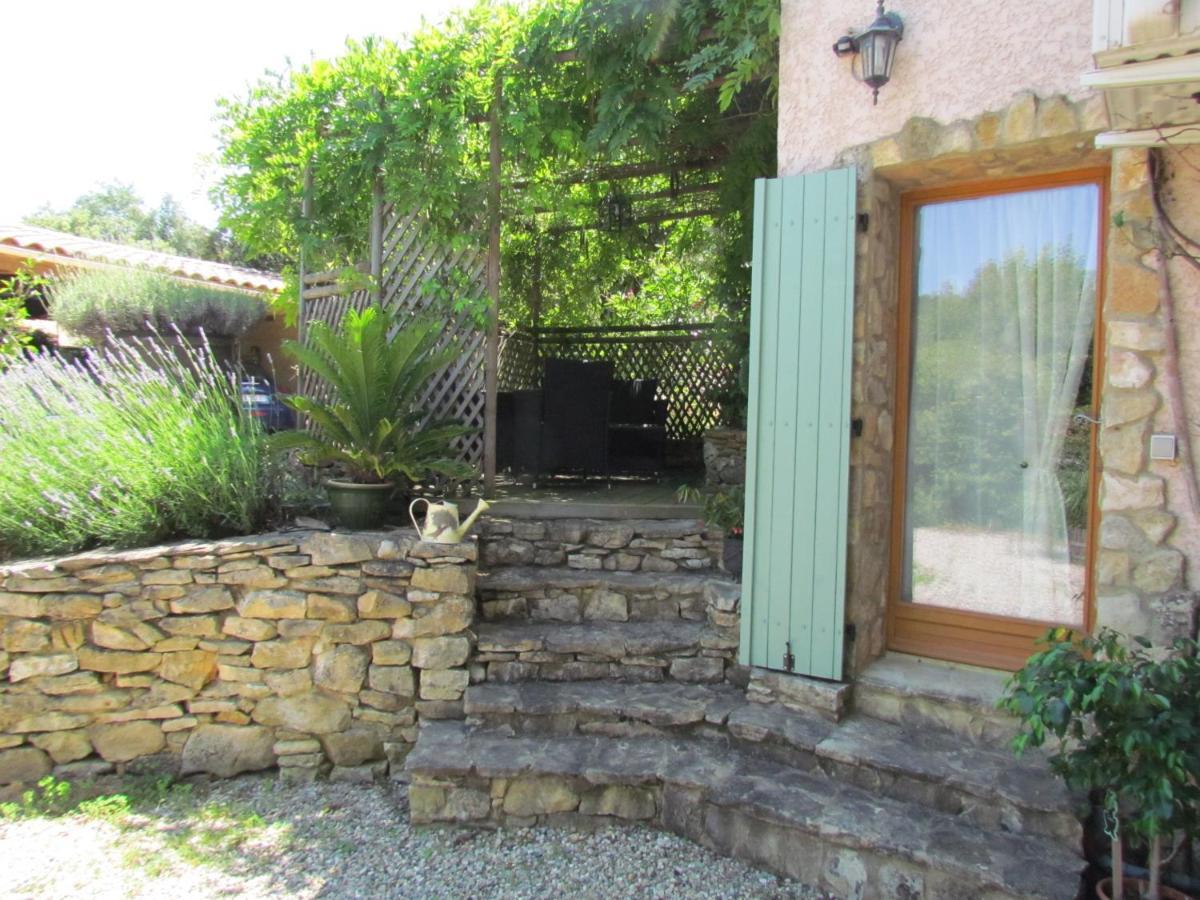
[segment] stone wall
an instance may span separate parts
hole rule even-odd
[[[1107,335],[1099,449],[1102,463],[1100,537],[1095,569],[1097,621],[1123,631],[1146,634],[1163,643],[1192,630],[1197,588],[1195,572],[1200,559],[1200,512],[1191,505],[1184,461],[1151,461],[1147,453],[1151,433],[1177,434],[1169,388],[1168,334],[1160,292],[1158,249],[1145,149],[1113,151],[1104,314]],[[1176,300],[1175,330],[1180,344],[1179,369],[1188,430],[1193,447],[1200,441],[1200,277],[1183,259],[1176,257],[1168,265],[1169,281]],[[1189,235],[1200,238],[1200,150],[1191,147],[1167,152],[1168,177],[1163,195],[1168,214]]]
[[[100,552],[0,566],[0,785],[33,781],[51,772],[63,777],[84,777],[117,770],[208,772],[223,776],[276,766],[288,776],[306,778],[329,769],[334,778],[371,778],[406,754],[422,718],[460,717],[473,640],[476,545],[424,544],[410,529],[373,533],[290,532],[203,543],[181,543],[126,552]]]
[[[565,519],[535,520],[484,517],[478,525],[482,561],[487,567],[510,566],[562,566],[583,571],[654,572],[661,573],[708,570],[717,567],[722,554],[722,534],[710,529],[700,519]]]
[[[895,253],[881,252],[881,248],[897,246],[899,238],[898,194],[885,178],[868,178],[859,187],[859,212],[868,216],[868,229],[856,234],[856,296],[853,323],[853,358],[851,396],[851,418],[862,422],[861,433],[851,439],[849,486],[846,621],[854,627],[848,634],[845,656],[847,675],[852,676],[884,650],[891,520],[893,427],[895,412],[897,259]]]
[[[705,485],[708,489],[741,486],[745,484],[747,438],[744,429],[712,429],[705,433],[703,440],[703,457],[705,468]]]

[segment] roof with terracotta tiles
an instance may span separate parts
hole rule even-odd
[[[244,290],[277,291],[283,288],[283,278],[273,273],[160,252],[145,248],[114,243],[23,224],[0,224],[0,257],[31,258],[38,262],[69,266],[73,261],[130,266],[148,269],[176,276]]]

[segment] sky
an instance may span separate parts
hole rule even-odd
[[[1056,249],[1069,246],[1082,261],[1086,270],[1095,271],[1098,249],[1099,190],[1093,183],[933,203],[921,207],[919,215],[918,295],[925,295],[943,289],[962,293],[982,266],[988,262],[999,262],[1019,250],[1032,260],[1047,245]]]
[[[0,53],[0,78],[9,98],[0,156],[0,223],[14,224],[47,203],[58,210],[105,181],[130,183],[151,207],[165,194],[171,194],[191,217],[211,227],[218,216],[206,197],[214,176],[210,156],[215,153],[217,98],[241,95],[264,71],[336,55],[347,39],[376,34],[396,39],[413,32],[423,19],[438,22],[452,9],[470,5],[470,0],[210,0],[201,4],[142,0],[58,0],[54,3],[6,3]]]

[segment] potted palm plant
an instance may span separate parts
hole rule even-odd
[[[1107,900],[1178,898],[1187,896],[1162,884],[1162,871],[1175,836],[1195,828],[1200,807],[1200,702],[1200,663],[1195,640],[1179,639],[1170,650],[1154,647],[1143,637],[1128,639],[1106,627],[1095,636],[1079,638],[1067,629],[1054,629],[1045,639],[1046,649],[1034,655],[1010,680],[1000,705],[1020,718],[1022,727],[1012,746],[1018,754],[1055,737],[1058,749],[1049,759],[1052,769],[1073,788],[1102,795],[1105,830],[1112,842],[1111,877],[1099,883],[1098,892]],[[1149,879],[1132,883],[1125,877],[1124,849],[1127,844],[1146,848]]]
[[[337,330],[317,321],[309,326],[307,343],[285,342],[284,351],[317,375],[325,387],[320,397],[289,397],[286,402],[309,420],[311,429],[279,433],[272,438],[277,448],[298,450],[303,461],[311,465],[339,464],[346,477],[327,479],[326,488],[336,521],[347,528],[371,528],[381,524],[391,495],[435,474],[458,479],[470,476],[471,468],[453,458],[452,442],[470,431],[457,422],[430,421],[418,402],[425,386],[453,360],[454,350],[437,348],[443,325],[435,320],[416,318],[399,321],[395,315],[375,306],[362,311],[348,309]]]

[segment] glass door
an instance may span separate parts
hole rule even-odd
[[[909,332],[902,336],[901,403],[896,528],[890,629],[893,648],[991,666],[1016,668],[1033,649],[1033,640],[1051,624],[1087,628],[1096,334],[1102,186],[1092,177],[1071,182],[1009,185],[1005,191],[906,199],[904,318]]]

